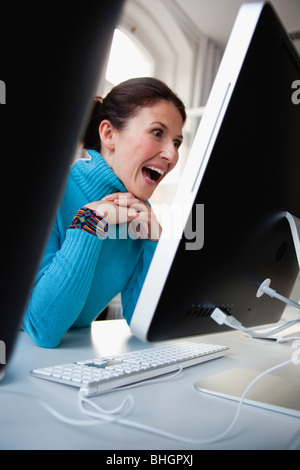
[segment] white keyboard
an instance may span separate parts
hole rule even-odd
[[[163,346],[140,350],[115,356],[105,357],[32,370],[31,373],[33,376],[80,388],[86,397],[98,395],[120,387],[130,385],[139,382],[204,362],[223,356],[228,347],[217,345],[192,342],[180,342]]]

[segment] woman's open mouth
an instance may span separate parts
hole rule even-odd
[[[152,166],[144,166],[142,169],[142,173],[144,177],[149,184],[158,184],[166,172],[163,170],[159,168]]]

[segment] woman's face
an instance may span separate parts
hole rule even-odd
[[[121,132],[112,127],[109,144],[109,151],[105,144],[102,149],[103,156],[116,175],[123,183],[128,191],[141,200],[148,200],[157,186],[162,180],[175,166],[178,160],[178,150],[183,140],[182,133],[183,121],[180,113],[173,103],[161,101],[151,106],[141,108],[135,116],[129,120],[125,128]]]

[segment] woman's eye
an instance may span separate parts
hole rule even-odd
[[[178,150],[181,144],[181,141],[179,140],[174,140],[173,142],[175,147],[176,147]]]
[[[159,138],[162,137],[163,131],[160,129],[156,129],[152,131],[156,138],[157,137]]]

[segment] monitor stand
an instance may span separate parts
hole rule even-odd
[[[268,374],[259,379],[250,390],[245,399],[244,403],[269,410],[286,414],[293,416],[300,417],[299,382],[270,374]],[[249,369],[237,368],[233,368],[196,382],[194,385],[197,390],[203,393],[239,402],[246,389],[249,385],[261,372]]]

